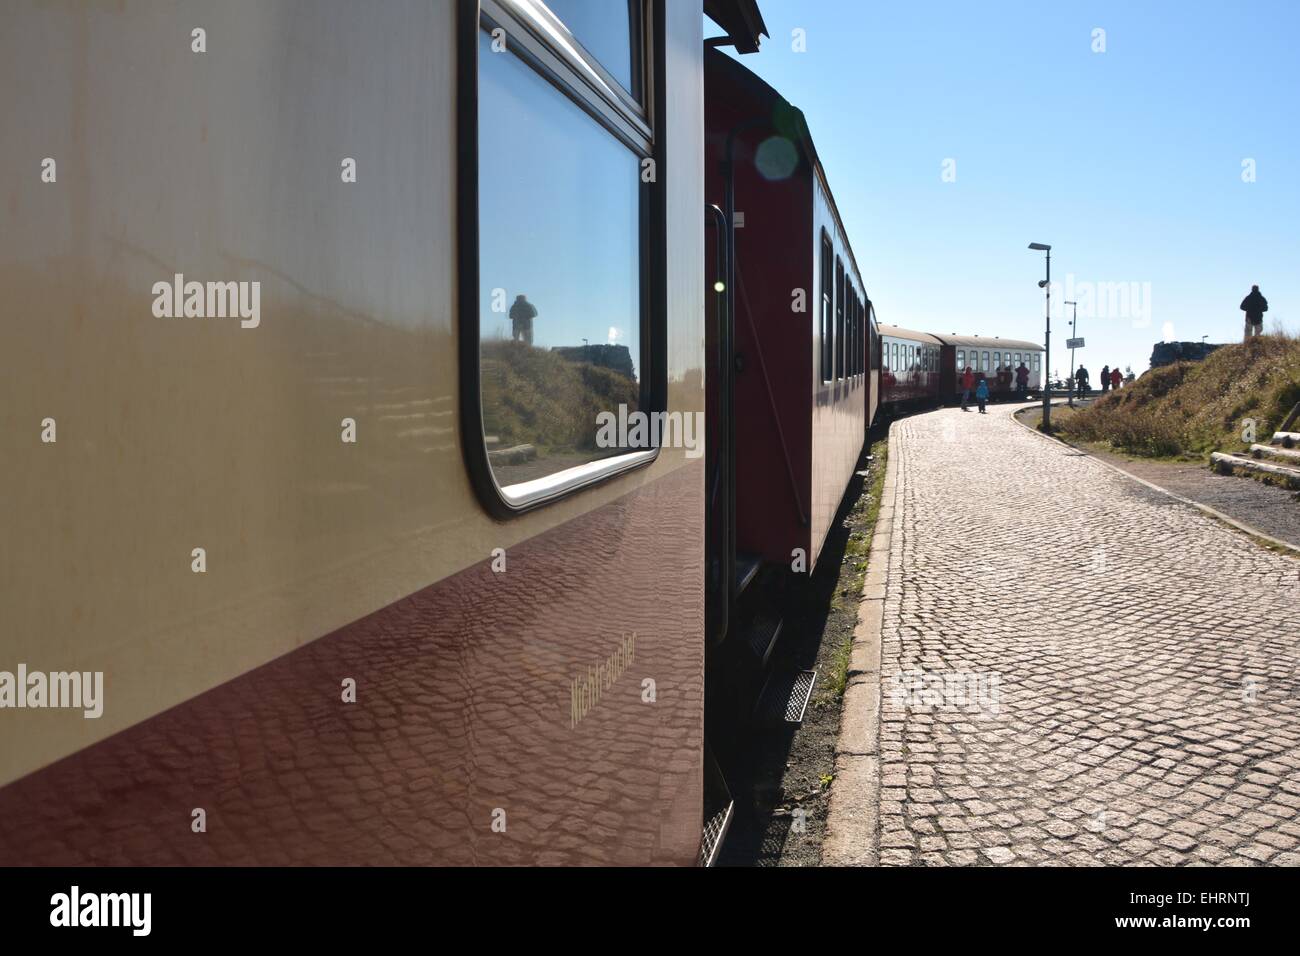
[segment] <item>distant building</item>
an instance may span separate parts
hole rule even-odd
[[[635,381],[635,370],[628,347],[623,345],[596,344],[592,345],[552,347],[552,351],[568,361],[581,362],[607,368]]]
[[[1150,363],[1151,368],[1155,368],[1170,365],[1180,361],[1200,361],[1223,345],[1198,342],[1162,342],[1154,345]]]

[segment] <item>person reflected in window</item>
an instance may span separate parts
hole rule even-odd
[[[512,341],[521,341],[530,347],[533,343],[533,321],[539,313],[534,305],[529,302],[524,294],[518,294],[509,311],[509,315],[512,325]]]

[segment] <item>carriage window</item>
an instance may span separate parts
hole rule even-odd
[[[842,260],[837,256],[836,261],[835,287],[836,293],[835,320],[835,347],[834,356],[835,360],[834,373],[835,378],[843,378],[844,344],[845,273]]]
[[[900,356],[900,347],[899,343],[893,343],[893,365],[892,367],[895,372],[901,371]]]
[[[544,0],[545,4],[558,18],[571,34],[600,65],[626,90],[641,99],[638,54],[641,46],[639,2],[612,2],[608,0]]]
[[[1040,372],[1040,365],[1041,353],[1034,353],[1033,358],[1033,372]]]
[[[847,284],[848,288],[848,298],[846,310],[846,341],[845,372],[846,376],[852,376],[855,372],[853,360],[853,352],[856,339],[856,294],[851,285]]]
[[[852,290],[850,294],[848,316],[846,322],[848,334],[846,365],[846,375],[851,376],[856,375],[856,364],[854,356],[857,338],[857,309],[856,290]]]
[[[831,241],[823,229],[821,248],[820,276],[821,294],[821,344],[820,355],[821,379],[823,383],[831,381],[833,374],[833,339],[832,326],[833,304],[833,284],[834,279],[832,262],[833,252]]]
[[[966,362],[965,354],[966,354],[964,350],[958,350],[956,353],[956,368],[959,373],[964,370]]]
[[[536,67],[515,51],[526,46],[523,14],[538,19],[536,2],[493,4],[511,40],[505,51],[494,51],[486,12],[479,35],[478,80],[478,297],[480,410],[488,466],[502,500],[516,510],[643,461],[654,449],[652,442],[621,441],[602,420],[641,411],[647,397],[643,348],[643,314],[650,258],[644,254],[649,200],[641,185],[641,161],[652,152],[648,139],[629,146],[610,131],[629,115],[592,94],[577,93],[565,66]],[[629,79],[630,44],[642,42],[628,22],[629,5],[621,3],[622,19],[596,10],[605,4],[575,2],[550,4],[591,50]],[[563,47],[558,34],[543,47]],[[611,52],[627,45],[621,60]]]
[[[863,361],[863,342],[862,333],[863,327],[861,302],[855,293],[854,308],[854,325],[852,370],[855,375],[861,374]]]

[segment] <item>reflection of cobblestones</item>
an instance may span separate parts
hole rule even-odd
[[[1242,536],[1071,451],[1030,434],[998,409],[985,418],[952,409],[898,422],[899,478],[882,640],[880,861],[884,864],[1300,864],[1300,685],[1297,680],[1297,561],[1261,549]],[[898,672],[998,674],[1000,697],[997,714],[943,706],[905,706],[889,683]]]
[[[694,863],[698,852],[701,794],[703,573],[697,512],[686,507],[702,487],[699,467],[689,467],[510,551],[508,573],[494,576],[485,562],[0,791],[0,864],[323,864]],[[635,661],[571,730],[571,680],[618,648],[624,634],[637,632]],[[357,679],[358,704],[340,704],[340,680]],[[190,833],[190,811],[206,809],[208,833]],[[657,703],[641,701],[641,678],[655,679]],[[491,832],[493,810],[506,810],[507,833]]]

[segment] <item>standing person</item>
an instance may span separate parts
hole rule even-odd
[[[1022,399],[1026,396],[1030,372],[1026,364],[1023,361],[1016,370],[1017,391]]]
[[[1260,292],[1258,285],[1253,285],[1251,291],[1241,302],[1240,308],[1245,314],[1245,340],[1249,340],[1253,336],[1259,336],[1262,332],[1263,314],[1269,310],[1267,301]]]
[[[1087,392],[1089,373],[1085,367],[1080,366],[1075,374],[1077,394],[1079,398],[1083,398]]]
[[[526,298],[525,294],[519,294],[509,310],[509,315],[512,325],[512,341],[522,341],[530,347],[533,343],[533,320],[538,314],[537,309]]]
[[[972,391],[974,387],[974,376],[972,368],[968,365],[965,369],[962,376],[962,385],[963,391],[961,407],[964,412],[968,410],[968,406]]]
[[[981,378],[976,389],[975,395],[979,406],[979,413],[983,414],[986,413],[986,404],[989,398],[989,389],[987,379]]]
[[[1103,394],[1109,390],[1111,383],[1110,367],[1108,365],[1104,365],[1101,374],[1101,387]]]
[[[1123,375],[1117,367],[1111,372],[1111,383],[1113,388],[1117,390],[1121,387],[1123,380]]]

